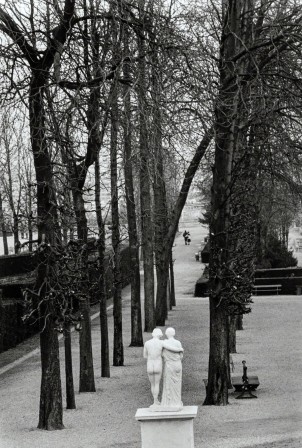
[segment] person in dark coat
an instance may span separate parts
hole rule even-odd
[[[187,233],[186,229],[183,234],[184,240],[185,241],[185,245],[187,245],[187,237],[189,233],[188,231]]]
[[[190,233],[188,231],[187,233],[186,240],[188,245],[190,245],[191,239]]]

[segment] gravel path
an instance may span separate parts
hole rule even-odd
[[[195,439],[195,448],[302,448],[302,392],[301,373],[302,359],[301,344],[302,330],[300,320],[302,305],[301,296],[255,296],[252,313],[244,318],[244,330],[237,333],[237,354],[233,355],[237,376],[242,374],[242,360],[246,358],[249,374],[258,374],[260,383],[255,400],[236,400],[234,392],[230,394],[229,407],[202,406],[205,395],[203,380],[207,375],[208,351],[208,298],[193,298],[194,285],[202,270],[202,265],[195,261],[194,255],[202,238],[207,234],[200,226],[190,227],[192,242],[190,246],[185,246],[181,235],[177,238],[174,250],[177,306],[169,314],[167,326],[174,326],[185,350],[183,366],[183,400],[185,405],[199,405],[199,413],[194,423]],[[111,367],[111,379],[103,379],[100,375],[100,339],[99,322],[97,318],[93,321],[92,332],[97,392],[93,394],[76,394],[77,410],[64,411],[64,430],[49,432],[36,429],[39,403],[40,365],[39,354],[35,353],[22,363],[0,374],[0,448],[85,448],[140,448],[140,428],[134,417],[137,408],[151,405],[151,396],[142,349],[130,347],[130,287],[123,290],[123,331],[125,350],[125,367]],[[78,336],[75,332],[72,336],[73,342],[74,372],[76,389],[78,384]],[[34,349],[37,337],[17,348],[19,357]],[[12,350],[0,356],[0,368],[16,359],[16,351]],[[110,334],[112,334],[112,309],[109,313]],[[150,338],[150,334],[144,334],[145,341]],[[65,370],[62,364],[62,378]]]

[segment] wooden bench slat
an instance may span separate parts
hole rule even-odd
[[[277,295],[283,286],[280,284],[272,284],[270,285],[254,285],[253,288],[254,291],[257,295],[257,292],[277,292]]]
[[[248,380],[249,388],[250,390],[255,391],[260,384],[258,376],[254,375],[255,376],[251,375],[252,376],[248,376]],[[232,377],[231,380],[232,384],[235,389],[236,392],[242,391],[243,383],[242,376],[235,376],[237,377]]]

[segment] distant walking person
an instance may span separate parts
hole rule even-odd
[[[185,241],[185,245],[187,245],[187,239],[189,234],[190,233],[185,230],[183,234],[184,240]]]
[[[191,239],[190,233],[188,232],[187,231],[186,241],[187,243],[186,244],[190,245]]]

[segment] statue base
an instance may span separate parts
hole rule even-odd
[[[197,416],[198,406],[184,406],[180,411],[153,411],[149,408],[141,408],[137,410],[135,417],[140,423],[141,427],[141,434],[142,448],[194,448],[193,419]]]
[[[183,409],[183,405],[182,404],[178,406],[164,406],[160,404],[154,404],[150,406],[149,409],[150,410],[154,412],[177,412]]]

